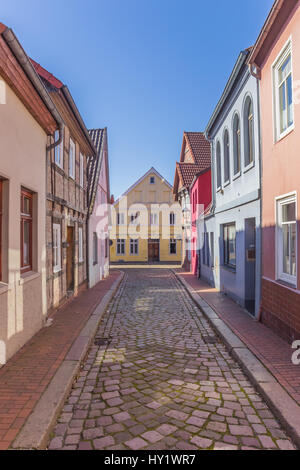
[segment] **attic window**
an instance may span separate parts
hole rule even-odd
[[[152,176],[150,178],[150,184],[155,184],[155,178],[156,177]]]

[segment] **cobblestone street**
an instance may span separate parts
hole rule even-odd
[[[110,305],[99,328],[95,343],[91,348],[51,436],[48,449],[116,449],[133,450],[148,449],[152,450],[249,449],[293,449],[293,445],[261,397],[255,391],[235,360],[231,358],[225,347],[216,337],[208,322],[170,270],[166,269],[127,269],[121,288]]]

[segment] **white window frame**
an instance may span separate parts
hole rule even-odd
[[[54,152],[54,160],[56,165],[63,169],[63,163],[64,159],[63,150],[63,138],[61,142],[61,143],[55,147]],[[54,134],[54,141],[57,141],[59,137],[59,132],[57,129]]]
[[[75,171],[76,153],[76,147],[74,142],[70,137],[69,159],[69,177],[70,177],[75,180]],[[72,157],[71,159],[71,155],[72,153]]]
[[[119,256],[125,256],[126,254],[126,240],[124,239],[117,239],[116,242],[116,255]],[[124,253],[122,253],[121,247],[124,247]]]
[[[61,225],[59,224],[53,224],[53,272],[56,273],[60,272],[62,268],[61,265]],[[55,254],[56,251],[56,256]]]
[[[276,263],[277,279],[285,282],[297,288],[298,260],[298,256],[297,248],[298,240],[297,207],[297,192],[293,192],[286,195],[280,196],[276,198],[276,243],[275,247],[276,253]],[[282,225],[282,208],[285,204],[295,203],[295,207],[296,215],[295,219],[296,229],[296,275],[294,276],[283,272],[283,248]]]
[[[78,255],[79,263],[80,263],[84,261],[83,254],[83,227],[79,227],[78,230],[78,247],[79,245],[78,251]]]
[[[122,212],[118,212],[117,215],[117,225],[120,226],[124,226],[125,224],[125,214]]]
[[[170,226],[175,226],[176,224],[176,214],[174,212],[170,212]]]
[[[130,239],[130,255],[133,256],[138,256],[139,254],[139,239]],[[135,253],[135,249],[136,247],[136,251]]]
[[[272,65],[273,91],[273,108],[274,130],[274,142],[277,142],[283,138],[292,131],[294,130],[295,124],[294,100],[293,79],[293,66],[292,43],[292,38],[290,37],[287,42],[284,46],[281,51]],[[278,76],[279,70],[288,57],[290,54],[291,60],[292,91],[293,95],[292,106],[293,122],[285,131],[281,132],[280,117],[280,102],[279,85],[279,81]]]
[[[155,213],[151,213],[150,216],[150,225],[153,226],[158,226],[159,224],[159,214]]]
[[[170,239],[169,244],[169,255],[172,256],[177,256],[177,240],[175,239]],[[175,253],[171,253],[171,245],[174,244],[175,244]]]
[[[82,189],[84,186],[84,157],[82,153],[80,153],[80,185]]]

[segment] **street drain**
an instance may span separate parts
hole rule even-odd
[[[104,346],[109,345],[112,339],[113,338],[101,338],[97,337],[99,338],[95,338],[94,345],[97,346]]]
[[[202,338],[205,343],[210,344],[215,344],[219,343],[219,338],[215,336],[203,336]]]

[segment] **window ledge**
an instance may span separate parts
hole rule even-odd
[[[292,289],[297,289],[297,283],[295,279],[295,282],[283,280],[284,279],[277,279],[276,282],[286,287],[288,287]]]
[[[234,274],[236,274],[236,268],[232,267],[228,265],[223,264],[221,267],[226,270]]]
[[[294,131],[295,127],[294,123],[293,125],[288,128],[287,130],[277,137],[276,141],[275,142],[275,143],[279,143],[281,141],[286,137],[292,132]]]
[[[227,180],[223,185],[224,188],[228,186],[229,184],[230,186],[230,180]]]
[[[252,169],[255,165],[254,161],[252,162],[244,168],[243,173],[245,173]]]
[[[240,171],[233,176],[233,180],[234,180],[238,179],[241,175],[241,171]]]
[[[2,282],[0,282],[0,295],[5,293],[9,291],[10,290],[9,285]]]
[[[22,285],[32,281],[36,279],[41,276],[41,274],[36,272],[30,271],[26,273],[21,275],[21,277],[19,281],[19,285]]]

